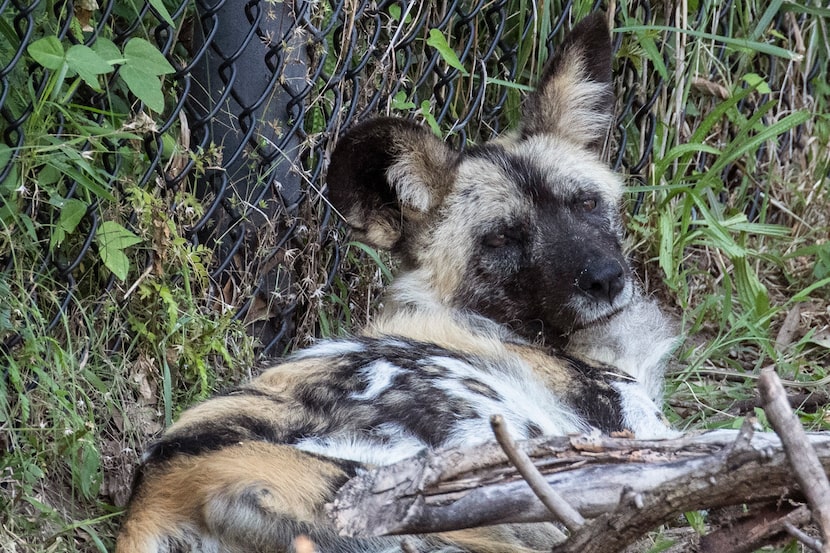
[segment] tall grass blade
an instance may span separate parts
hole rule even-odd
[[[749,34],[749,39],[754,41],[759,39],[764,34],[779,11],[783,3],[783,0],[773,0],[766,9],[759,20],[754,30]]]
[[[695,38],[712,40],[737,48],[751,50],[760,53],[782,58],[793,61],[802,61],[803,55],[797,53],[787,49],[764,43],[747,39],[735,38],[689,29],[683,29],[676,27],[657,25],[632,25],[615,28],[613,32],[619,33],[651,31],[677,32],[686,34]]]

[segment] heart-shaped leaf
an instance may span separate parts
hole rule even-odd
[[[31,43],[27,48],[28,52],[37,63],[50,70],[56,70],[60,68],[65,60],[65,53],[61,42],[54,36],[48,36]]]

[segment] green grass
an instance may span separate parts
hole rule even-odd
[[[830,410],[825,389],[830,346],[828,335],[830,293],[826,257],[830,195],[826,181],[828,128],[826,73],[828,51],[823,29],[826,21],[811,15],[798,22],[792,16],[801,10],[790,3],[743,3],[721,16],[728,21],[724,34],[711,33],[716,5],[701,4],[701,27],[683,31],[682,38],[663,45],[660,58],[651,39],[672,29],[646,22],[626,21],[617,31],[624,33],[623,53],[638,55],[644,70],[664,75],[669,90],[656,101],[657,135],[652,148],[653,161],[640,184],[630,190],[645,196],[645,202],[631,220],[638,256],[643,260],[648,284],[677,315],[687,338],[668,377],[667,401],[670,418],[679,427],[689,429],[738,428],[745,417],[755,417],[768,429],[764,415],[755,400],[757,376],[762,367],[773,366],[786,381],[789,393],[805,399],[800,419],[810,430],[830,429]],[[806,48],[769,28],[770,21],[778,15],[790,21]],[[686,523],[697,529],[706,529],[706,514],[688,512]],[[806,65],[792,60],[803,56],[820,69],[810,82],[803,72]],[[726,46],[726,58],[716,55],[719,46]],[[811,95],[804,90],[807,81],[814,87]],[[801,551],[794,542],[785,551]],[[696,17],[695,9],[679,19]],[[817,402],[806,395],[818,391]],[[790,144],[778,152],[778,144]]]
[[[172,194],[134,180],[148,165],[137,130],[126,131],[129,93],[155,94],[116,80],[106,113],[80,102],[64,107],[60,100],[91,84],[107,87],[105,68],[89,61],[88,52],[43,43],[46,64],[56,65],[45,93],[35,97],[32,75],[12,74],[13,90],[5,105],[15,113],[31,100],[36,108],[26,127],[27,142],[12,175],[0,185],[0,252],[9,252],[10,269],[0,273],[0,339],[20,331],[22,342],[0,356],[5,378],[0,379],[0,551],[110,551],[131,468],[146,442],[185,405],[243,377],[253,363],[254,345],[207,275],[214,253],[184,240],[185,230],[200,214],[201,205],[187,185]],[[671,366],[667,389],[667,414],[680,429],[738,427],[745,416],[764,417],[752,402],[759,368],[775,365],[793,395],[826,390],[830,355],[830,196],[826,179],[829,161],[827,9],[778,1],[742,0],[723,12],[724,2],[689,2],[688,13],[646,13],[623,2],[616,24],[621,43],[615,66],[619,87],[637,78],[636,106],[645,106],[662,77],[665,87],[642,113],[618,103],[629,161],[649,153],[652,160],[630,179],[629,226],[632,250],[645,285],[677,318],[687,339]],[[339,335],[366,322],[388,277],[389,259],[358,244],[346,244],[340,272],[326,293],[318,292],[333,253],[315,244],[322,203],[305,206],[306,240],[286,257],[286,266],[301,273],[299,292],[305,309],[298,322],[300,346],[313,334]],[[485,98],[492,103],[505,94],[503,124],[516,125],[523,95],[548,56],[543,39],[565,2],[510,0],[504,36],[518,43],[516,79],[489,73]],[[473,58],[462,56],[458,43],[471,31],[483,45],[493,37],[485,22],[475,19],[472,29],[431,38],[444,52],[447,71],[458,61],[465,69],[441,121],[429,86],[401,92],[387,103],[391,114],[410,113],[444,134],[469,112],[471,96],[482,83]],[[53,271],[39,271],[43,250],[70,260],[84,245],[93,214],[109,231],[92,242],[90,253],[73,273],[77,286],[53,329],[48,326],[65,302],[63,279]],[[683,551],[681,528],[706,529],[706,513],[688,513],[673,526],[653,535],[644,551]],[[335,97],[331,91],[316,98],[308,118],[309,144],[318,138]],[[825,401],[808,401],[800,412],[803,424],[816,431],[830,428],[830,412]],[[417,13],[402,14],[397,5],[384,20],[390,34],[418,23]],[[167,161],[180,154],[179,129],[175,126],[161,138]],[[124,168],[117,177],[104,172],[103,158],[119,153]],[[83,188],[69,202],[61,175],[68,172]],[[487,139],[491,130],[473,118],[468,140]],[[409,75],[392,75],[388,82],[412,82],[424,67],[421,59]],[[573,21],[591,11],[590,1],[573,2]],[[22,194],[37,199],[38,218],[23,210]],[[43,37],[55,30],[46,12],[37,14]],[[653,142],[641,130],[647,115],[655,119]],[[369,65],[365,83],[382,82],[374,72],[392,68]],[[196,166],[212,163],[217,151],[202,152]],[[68,131],[59,141],[52,133],[59,119]],[[329,73],[346,61],[328,57],[325,62]],[[7,25],[0,26],[6,40],[16,37]],[[113,273],[116,284],[100,294]],[[333,15],[321,7],[320,22]],[[0,162],[11,153],[0,146]],[[805,75],[807,65],[820,69]]]
[[[678,369],[674,398],[693,396],[703,413],[724,408],[720,393],[752,395],[754,378],[748,377],[741,387],[727,383],[707,367],[733,371],[735,377],[755,374],[760,366],[775,365],[783,376],[806,382],[823,378],[828,350],[810,337],[826,331],[827,283],[824,247],[819,240],[827,235],[826,151],[817,145],[827,143],[827,120],[821,73],[814,80],[818,94],[810,99],[798,87],[804,76],[784,52],[769,57],[769,51],[740,44],[730,58],[742,72],[724,73],[711,49],[717,44],[735,44],[715,36],[687,44],[688,66],[708,68],[703,75],[714,73],[729,97],[715,100],[691,86],[692,75],[673,75],[679,93],[666,98],[665,114],[685,113],[685,131],[676,125],[661,125],[654,147],[654,163],[646,185],[636,190],[647,195],[647,209],[633,223],[645,246],[642,251],[660,269],[653,277],[665,286],[681,314],[685,332],[699,342],[681,352],[682,367]],[[792,45],[754,27],[752,18],[742,17],[755,10],[736,10],[731,36],[766,37],[790,50]],[[802,37],[816,55],[826,56],[826,44],[819,24],[809,26],[809,19]],[[798,306],[804,309],[793,340],[777,340],[785,315]],[[774,83],[755,66],[763,61],[779,69]],[[789,151],[776,152],[778,142],[793,142]]]

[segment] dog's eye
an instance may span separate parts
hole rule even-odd
[[[488,247],[493,248],[500,248],[505,246],[508,242],[508,236],[503,232],[492,232],[484,236],[483,240],[483,244]]]
[[[596,198],[587,197],[589,198],[584,198],[580,200],[579,204],[582,210],[586,212],[592,212],[597,208],[598,202]]]
[[[482,244],[487,247],[496,249],[511,245],[516,245],[520,243],[522,239],[522,235],[520,230],[515,228],[504,228],[504,229],[487,233],[482,240]]]

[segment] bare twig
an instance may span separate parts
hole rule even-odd
[[[827,392],[819,390],[810,392],[790,393],[787,397],[788,402],[792,408],[808,412],[814,411],[826,405],[830,402],[830,396]],[[757,408],[763,408],[763,403],[759,397],[735,401],[724,411],[734,415],[742,415],[750,412]],[[686,407],[696,409],[700,407],[696,404],[682,407]]]
[[[795,46],[795,51],[800,54],[806,53],[806,48],[802,32],[794,13],[788,12],[786,15],[789,26],[794,38]]]
[[[775,344],[777,351],[782,351],[793,342],[801,323],[801,318],[802,304],[796,303],[788,312],[783,323],[776,336]]]
[[[821,531],[823,544],[822,553],[830,553],[830,483],[819,459],[797,417],[789,406],[784,388],[773,369],[763,369],[759,382],[759,388],[764,404],[764,409],[771,424],[781,439],[784,450],[795,473],[795,477],[813,512],[813,516]]]
[[[810,536],[796,527],[792,523],[786,522],[784,525],[785,530],[793,537],[811,549],[820,553],[822,553],[823,549],[822,543],[818,540]]]
[[[528,484],[534,493],[550,511],[556,519],[562,522],[568,530],[575,531],[585,524],[585,519],[563,498],[551,488],[541,473],[537,470],[529,456],[525,452],[518,448],[506,429],[502,416],[495,415],[491,417],[491,426],[497,441],[504,451],[510,461]]]
[[[755,423],[753,418],[745,418],[736,438],[732,444],[731,444],[723,451],[722,455],[726,460],[739,456],[743,453],[752,450],[752,439],[755,433],[754,427]]]
[[[139,286],[144,279],[153,271],[154,265],[149,263],[143,272],[130,287],[125,293],[122,301],[126,301],[129,297]]]

